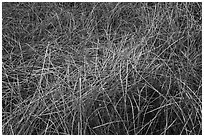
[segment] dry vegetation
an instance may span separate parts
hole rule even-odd
[[[182,134],[193,135],[202,134],[202,120],[201,105],[202,83],[201,79],[202,73],[202,3],[2,3],[2,18],[2,62],[2,126],[3,134],[31,134],[46,135],[55,134],[59,135],[72,134],[141,134]]]

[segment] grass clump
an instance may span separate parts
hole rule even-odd
[[[115,135],[119,134],[132,135],[144,135],[148,134],[171,135],[183,134],[188,135],[197,135],[202,134],[202,50],[202,30],[201,3],[138,3],[134,2],[128,3],[116,3],[112,2],[102,3],[79,2],[47,3],[4,3],[2,5],[2,76],[2,133],[8,135],[14,134],[37,135],[81,135],[85,134],[90,135],[102,134]]]

